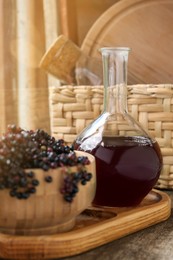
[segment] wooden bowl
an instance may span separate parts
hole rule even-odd
[[[41,169],[34,169],[35,176],[39,181],[40,185],[37,188],[36,193],[31,195],[28,199],[24,199],[20,200],[9,195],[9,190],[5,189],[0,191],[0,199],[1,203],[0,212],[0,232],[8,234],[27,235],[33,235],[54,234],[60,232],[70,231],[74,226],[76,217],[91,204],[95,196],[96,184],[95,159],[94,156],[84,152],[76,151],[77,156],[87,156],[91,163],[86,166],[87,171],[92,173],[92,179],[85,185],[79,184],[79,191],[76,195],[71,203],[65,201],[60,191],[63,181],[62,168],[52,169],[46,172]],[[52,176],[53,180],[50,184],[44,181],[45,175]],[[75,172],[77,166],[70,167],[71,172]]]

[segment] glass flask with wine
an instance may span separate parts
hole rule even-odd
[[[96,159],[97,187],[95,198],[93,202],[94,205],[109,207],[121,207],[134,206],[138,205],[154,186],[159,178],[162,167],[162,157],[158,143],[156,142],[128,112],[127,105],[127,69],[128,57],[130,49],[121,47],[119,48],[110,48],[101,48],[103,68],[104,90],[104,109],[100,116],[97,118],[78,135],[74,143],[75,149],[86,151],[94,155]]]

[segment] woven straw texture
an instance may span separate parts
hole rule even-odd
[[[144,129],[148,131],[150,135],[154,137],[158,142],[160,146],[163,158],[163,169],[156,187],[163,189],[173,189],[173,85],[168,84],[162,85],[148,85],[131,85],[127,87],[128,91],[128,106],[129,112],[137,121],[141,123]],[[64,139],[67,143],[72,143],[78,133],[94,119],[98,117],[102,111],[103,103],[103,86],[62,86],[57,88],[53,87],[50,88],[50,108],[51,130],[53,136],[58,139],[60,138]]]

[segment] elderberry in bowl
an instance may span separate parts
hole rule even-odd
[[[96,185],[95,162],[95,157],[85,152],[75,151],[72,146],[67,146],[63,140],[56,140],[45,131],[39,129],[35,131],[22,129],[13,125],[9,125],[6,132],[0,139],[0,199],[1,203],[0,212],[0,233],[23,235],[35,235],[54,234],[60,232],[65,232],[70,230],[74,227],[76,218],[81,212],[91,205],[95,195]]]

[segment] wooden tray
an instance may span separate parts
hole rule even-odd
[[[147,83],[161,84],[172,82],[172,73],[173,69],[172,56],[170,53],[173,48],[173,0],[120,0],[103,13],[96,21],[90,29],[85,38],[82,44],[83,51],[88,55],[92,57],[99,57],[101,56],[98,50],[101,47],[112,46],[119,47],[119,46],[132,48],[132,51],[129,56],[128,71],[128,84],[143,84]]]
[[[51,259],[69,256],[76,255],[104,244],[155,224],[164,221],[170,216],[171,206],[171,202],[169,196],[163,192],[155,190],[149,193],[139,206],[131,208],[89,208],[78,217],[76,225],[72,231],[55,235],[29,236],[13,236],[0,233],[0,257],[4,259],[33,260]]]

